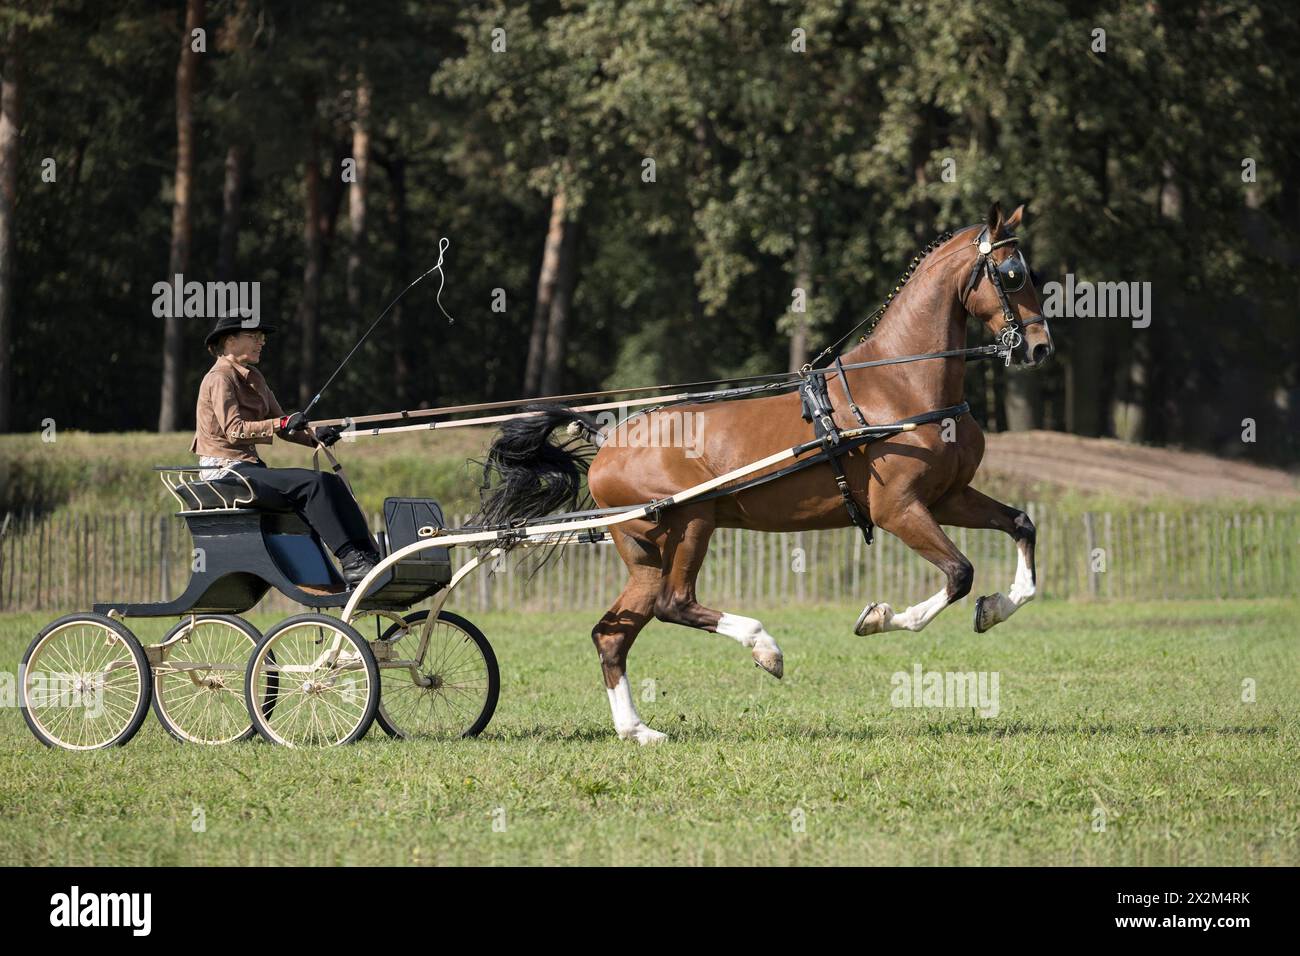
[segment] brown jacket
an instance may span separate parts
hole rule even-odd
[[[254,462],[260,460],[254,446],[271,443],[283,411],[261,373],[255,367],[241,365],[222,355],[203,378],[199,391],[196,413],[196,431],[190,450],[193,454]],[[305,430],[281,438],[314,447],[314,442]]]

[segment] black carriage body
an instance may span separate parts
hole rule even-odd
[[[344,606],[352,593],[331,563],[318,536],[294,512],[242,508],[206,508],[177,513],[185,520],[193,540],[191,579],[182,595],[169,602],[136,604],[116,602],[94,604],[94,611],[103,615],[112,611],[127,617],[165,617],[196,613],[242,614],[255,606],[272,587],[297,603],[316,610]],[[402,610],[437,593],[452,580],[449,549],[431,547],[396,565],[386,573],[359,606],[363,609]],[[383,556],[419,540],[420,526],[446,527],[440,506],[432,499],[388,498],[383,509],[388,533],[378,536]]]

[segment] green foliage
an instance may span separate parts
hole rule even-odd
[[[129,433],[109,435],[60,432],[57,441],[49,445],[30,435],[0,436],[0,514],[27,509],[73,515],[118,515],[128,511],[171,513],[176,507],[152,466],[193,464],[188,452],[188,435]],[[449,516],[468,514],[477,509],[477,474],[468,460],[480,455],[490,435],[483,429],[460,429],[437,434],[438,455],[429,453],[430,437],[420,432],[377,440],[362,437],[334,448],[366,514],[381,514],[383,498],[390,496],[432,497],[439,501]],[[311,451],[300,446],[277,441],[272,447],[260,449],[265,461],[278,467],[313,467]]]
[[[1059,362],[1038,376],[1043,424],[1059,428],[1116,397],[1144,409],[1143,438],[1294,462],[1298,385],[1294,262],[1300,235],[1295,98],[1300,81],[1296,20],[1278,0],[1198,6],[1032,2],[997,11],[973,2],[687,2],[664,0],[289,5],[261,0],[213,0],[196,101],[199,132],[193,273],[210,278],[215,266],[225,148],[246,141],[253,158],[240,233],[238,278],[263,282],[262,309],[287,329],[268,349],[266,371],[285,400],[296,392],[299,354],[292,323],[301,293],[303,147],[315,129],[327,184],[349,139],[359,73],[373,81],[373,161],[363,313],[347,309],[342,263],[350,244],[345,204],[328,244],[317,374],[323,376],[395,291],[434,260],[439,236],[452,238],[442,302],[458,322],[443,322],[427,286],[404,302],[403,322],[368,344],[319,408],[327,416],[428,404],[518,397],[550,196],[562,185],[582,226],[566,388],[688,379],[785,367],[792,288],[807,274],[812,345],[832,339],[878,305],[911,255],[942,230],[976,222],[993,199],[1030,205],[1025,248],[1042,276],[1153,282],[1156,322],[1142,333],[1120,319],[1056,322]],[[172,103],[181,3],[133,0],[122,4],[44,3],[4,11],[0,26],[26,25],[23,170],[19,193],[15,353],[17,430],[34,429],[46,416],[80,429],[141,429],[155,420],[161,325],[150,313],[151,285],[165,276],[175,132]],[[1000,371],[970,392],[978,417],[1000,423]],[[186,386],[192,391],[206,367],[198,324],[187,330]],[[59,183],[40,183],[35,163],[47,155],[59,161]],[[404,174],[407,237],[401,245],[395,181]],[[1258,420],[1262,440],[1242,448],[1239,421]],[[1258,183],[1242,183],[1243,159],[1257,160]],[[493,289],[506,290],[507,312],[491,312]],[[404,387],[392,372],[401,356],[412,370]],[[642,181],[644,160],[655,160],[655,182]],[[1106,30],[1106,51],[1093,50],[1095,29]]]

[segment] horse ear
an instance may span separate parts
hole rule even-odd
[[[1022,225],[1026,206],[1022,202],[1005,221],[1004,225],[1005,229],[1014,230],[1018,228]]]
[[[986,223],[990,238],[995,238],[998,236],[1003,224],[1003,216],[999,201],[995,201],[991,206],[988,213]]]

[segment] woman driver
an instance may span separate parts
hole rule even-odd
[[[199,456],[200,478],[210,480],[232,472],[247,480],[254,493],[254,504],[290,509],[299,514],[339,559],[345,581],[355,587],[379,560],[360,508],[340,476],[307,468],[270,468],[257,455],[256,445],[271,445],[273,436],[315,448],[309,423],[301,411],[286,416],[257,367],[267,334],[275,329],[263,324],[252,330],[243,327],[237,315],[220,318],[205,340],[208,351],[217,359],[202,381],[198,395],[195,436],[190,450]],[[337,426],[315,428],[315,438],[327,446],[334,444],[343,430]]]

